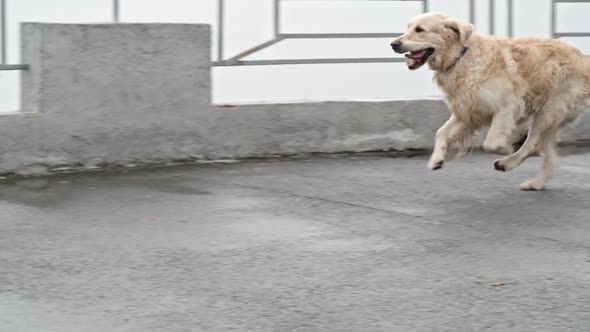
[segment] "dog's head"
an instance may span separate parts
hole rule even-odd
[[[407,59],[407,65],[410,70],[415,70],[428,63],[431,69],[436,70],[441,70],[451,53],[456,56],[455,50],[462,49],[473,32],[473,26],[468,23],[441,13],[427,13],[416,16],[409,22],[407,32],[393,41],[391,45],[393,49],[396,53],[404,53]]]

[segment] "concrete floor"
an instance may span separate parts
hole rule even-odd
[[[425,157],[393,158],[382,155],[345,156],[246,162],[237,164],[189,166],[149,170],[56,176],[44,179],[6,180],[0,189],[0,332],[188,331],[508,331],[590,331],[590,153],[564,156],[557,179],[543,192],[520,192],[517,184],[535,174],[539,159],[534,158],[510,175],[493,171],[493,155],[476,155],[446,164],[444,170],[434,173],[426,170]]]

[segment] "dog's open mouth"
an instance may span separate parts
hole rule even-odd
[[[419,68],[427,62],[429,57],[435,52],[434,48],[427,48],[422,50],[411,52],[405,54],[405,57],[408,58],[407,63],[407,65],[410,70],[414,70]]]

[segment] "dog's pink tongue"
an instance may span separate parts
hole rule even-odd
[[[419,60],[415,59],[408,58],[407,63],[407,65],[409,69],[412,69],[416,68],[418,61]]]
[[[419,59],[425,54],[425,50],[421,50],[423,51],[419,51],[407,53],[406,52],[405,57],[406,57],[410,59]]]

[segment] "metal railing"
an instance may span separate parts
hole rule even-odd
[[[217,13],[217,58],[213,62],[213,66],[249,66],[296,64],[324,64],[347,63],[381,63],[402,62],[406,59],[393,57],[383,58],[322,58],[300,59],[245,60],[245,58],[286,40],[297,39],[311,39],[315,38],[336,39],[346,38],[350,39],[365,38],[393,38],[402,34],[398,32],[386,33],[284,33],[281,28],[281,17],[283,13],[282,3],[286,2],[308,1],[312,0],[274,0],[273,21],[273,38],[228,58],[225,57],[224,41],[225,37],[225,0],[217,0],[218,4]],[[0,48],[0,71],[17,70],[28,70],[28,64],[8,64],[7,55],[7,19],[9,11],[8,0],[0,0]],[[570,37],[590,37],[590,32],[557,32],[557,25],[559,3],[583,3],[590,4],[590,0],[551,0],[551,29],[550,34],[553,38]],[[506,19],[508,36],[514,36],[514,0],[507,0],[507,6]],[[488,31],[491,35],[496,33],[496,0],[489,0],[489,24]],[[354,1],[361,2],[365,1],[380,2],[413,2],[421,4],[422,12],[427,12],[429,8],[429,0],[337,0],[341,1]],[[112,0],[112,22],[120,22],[121,18],[120,5],[121,0]],[[476,0],[469,0],[469,17],[471,22],[476,25]],[[317,1],[333,1],[331,0],[313,0]]]
[[[292,39],[327,38],[325,39],[340,38],[395,38],[403,33],[359,33],[323,34],[319,33],[315,34],[290,34],[281,32],[281,6],[282,2],[310,1],[311,0],[274,0],[274,38],[238,54],[226,60],[223,55],[223,45],[224,37],[223,32],[224,16],[224,0],[218,0],[218,32],[218,59],[214,63],[215,66],[271,65],[296,64],[316,64],[339,63],[380,63],[405,62],[405,59],[392,57],[384,58],[344,58],[322,59],[290,59],[268,60],[242,60],[246,57],[260,51],[272,46],[282,41]],[[508,36],[514,36],[514,5],[513,0],[507,0],[507,14]],[[428,12],[429,6],[429,0],[333,0],[336,1],[353,1],[360,2],[364,1],[381,2],[415,2],[422,3],[422,13]],[[495,34],[496,15],[496,4],[495,0],[489,0],[489,34]],[[469,0],[469,18],[472,23],[476,25],[476,0]],[[331,1],[329,0],[314,0],[320,2]]]
[[[0,30],[1,28],[0,37],[0,71],[29,70],[29,65],[25,64],[8,64],[7,53],[7,28],[8,6],[8,0],[0,0]],[[120,0],[112,0],[112,16],[113,22],[120,22]]]
[[[551,12],[551,34],[552,38],[571,37],[590,37],[590,32],[557,32],[557,18],[559,6],[560,3],[584,3],[589,4],[590,0],[552,0],[551,7],[552,5]]]
[[[2,30],[0,34],[0,44],[1,48],[0,57],[0,71],[23,70],[27,70],[29,65],[21,64],[7,64],[7,10],[7,0],[0,0],[0,20],[1,18],[0,29]]]
[[[267,41],[244,51],[230,58],[224,58],[224,39],[225,0],[218,0],[218,49],[217,60],[213,64],[217,66],[272,65],[299,64],[318,64],[341,63],[372,63],[395,62],[405,61],[404,59],[391,57],[385,58],[330,58],[296,59],[260,60],[245,60],[243,59],[255,53],[263,50],[283,41],[293,39],[315,39],[319,38],[328,39],[340,39],[345,38],[349,39],[372,38],[394,38],[402,34],[401,32],[387,33],[284,33],[281,28],[281,16],[283,11],[282,4],[285,2],[293,2],[310,1],[308,0],[274,0],[273,23],[273,39]],[[337,0],[340,1],[350,1],[361,2],[365,1],[378,2],[414,2],[422,5],[422,13],[428,12],[428,0]],[[324,2],[332,0],[315,0],[318,2]]]

